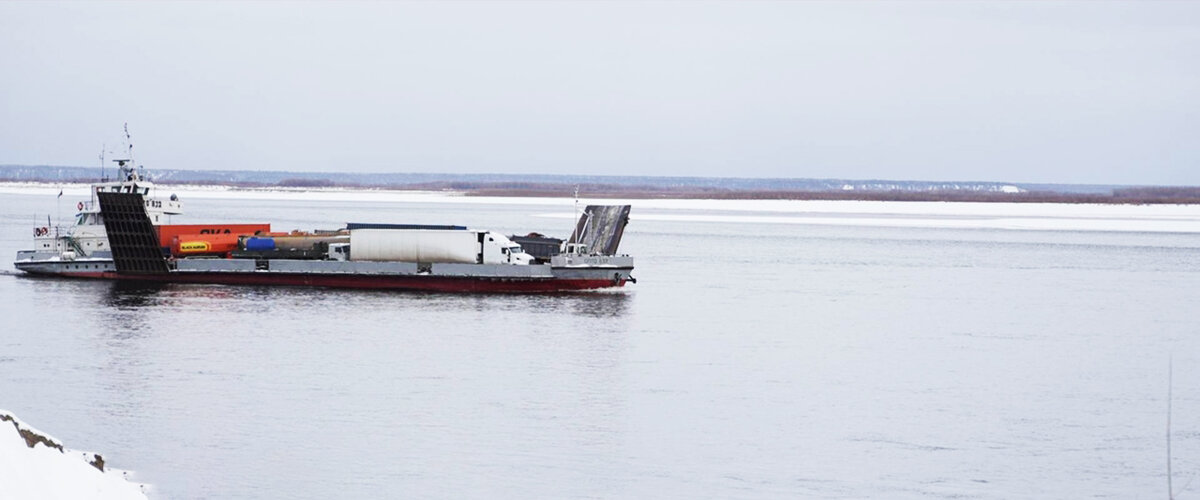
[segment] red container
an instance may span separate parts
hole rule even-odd
[[[258,232],[270,232],[270,224],[182,224],[178,225],[157,225],[160,247],[174,249],[175,243],[175,238],[186,235],[192,236],[197,235],[201,236],[216,235],[234,235],[235,244],[237,235],[252,235]]]

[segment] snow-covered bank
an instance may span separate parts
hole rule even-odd
[[[97,454],[75,451],[64,447],[59,441],[29,426],[7,411],[0,410],[0,499],[55,499],[146,500],[141,485],[128,481],[122,471],[106,468],[102,457]]]
[[[1200,233],[1200,217],[1191,219],[1131,218],[1085,218],[1021,216],[1006,217],[920,216],[889,216],[892,214],[867,214],[876,216],[850,216],[834,214],[818,214],[814,216],[788,215],[712,215],[666,214],[650,213],[637,215],[637,220],[643,221],[751,224],[787,224],[825,226],[844,226],[949,229],[984,229],[1050,231],[1140,232],[1147,233]],[[572,219],[572,214],[548,213],[536,215],[543,218]]]
[[[580,204],[632,204],[637,212],[636,219],[678,222],[712,222],[973,229],[1200,233],[1200,205],[1170,205],[956,202],[792,200],[627,199],[590,199],[583,197]],[[287,188],[251,189],[220,186],[182,186],[161,186],[158,196],[177,194],[185,201],[209,199],[300,200],[314,202],[423,203],[518,205],[540,207],[554,212],[535,215],[550,217],[574,218],[573,200],[564,198],[481,197],[452,192],[429,192],[335,188]],[[0,183],[0,193],[57,196],[60,186],[28,183]],[[65,200],[72,204],[89,196],[87,184],[61,185]]]

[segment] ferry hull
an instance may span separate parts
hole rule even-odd
[[[628,269],[611,269],[587,271],[573,270],[570,277],[477,276],[357,274],[257,272],[186,272],[174,271],[164,274],[120,274],[113,269],[112,261],[100,262],[60,261],[27,261],[16,263],[18,269],[32,277],[94,279],[167,283],[327,287],[332,288],[481,293],[538,293],[580,291],[622,287],[628,282]],[[613,277],[606,277],[611,270]]]
[[[379,276],[357,275],[336,276],[330,275],[266,273],[260,274],[184,273],[161,275],[125,275],[114,272],[63,272],[59,273],[29,273],[33,276],[169,283],[282,286],[293,286],[410,291],[486,293],[539,293],[581,291],[620,287],[626,284],[626,279],[535,279],[425,276]]]
[[[120,275],[116,273],[104,273],[102,277],[126,280],[180,283],[197,283],[237,285],[305,286],[316,287],[444,292],[513,293],[539,293],[590,290],[624,286],[626,279],[539,279],[430,276],[339,275],[264,273],[183,273],[163,275]]]

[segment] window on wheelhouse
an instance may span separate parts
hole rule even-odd
[[[100,213],[82,213],[77,215],[76,221],[76,225],[101,225],[103,220]]]

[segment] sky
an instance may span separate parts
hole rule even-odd
[[[250,3],[226,2],[42,3],[0,2],[0,164],[97,165],[102,147],[118,151],[125,122],[133,136],[136,159],[149,168],[321,171],[771,177],[1182,185],[1200,184],[1200,2],[493,2]]]

